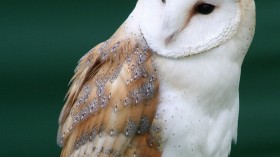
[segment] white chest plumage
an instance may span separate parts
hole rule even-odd
[[[237,64],[222,58],[226,53],[220,56],[221,60],[216,60],[220,52],[210,52],[205,54],[194,56],[190,59],[189,58],[174,60],[156,56],[154,60],[158,69],[160,86],[160,104],[157,111],[157,115],[163,125],[163,139],[162,143],[163,152],[163,156],[183,156],[212,157],[228,156],[230,149],[231,141],[236,139],[237,131],[238,109],[238,88],[240,73],[240,66]]]

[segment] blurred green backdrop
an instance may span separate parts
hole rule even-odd
[[[1,108],[0,113],[0,157],[11,156],[43,157],[59,156],[60,150],[56,143],[57,121],[63,102],[64,96],[68,88],[67,86],[77,62],[82,55],[98,43],[107,39],[126,18],[134,7],[136,0],[105,0],[101,1],[91,0],[78,1],[64,0],[33,1],[29,0],[0,1],[0,80],[1,84],[0,97]],[[280,157],[280,43],[280,1],[264,0],[256,0],[257,8],[257,29],[254,42],[245,60],[243,67],[240,90],[240,111],[238,144],[232,148],[231,157]]]

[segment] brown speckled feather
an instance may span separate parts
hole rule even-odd
[[[156,72],[152,62],[152,55],[151,51],[140,46],[135,39],[127,39],[116,35],[107,41],[98,45],[94,48],[81,59],[73,77],[71,86],[69,90],[66,103],[62,110],[59,122],[58,142],[63,148],[61,155],[62,157],[75,156],[115,156],[156,157],[161,155],[155,144],[153,146],[154,137],[152,136],[156,131],[151,130],[151,123],[153,122],[158,102],[158,92],[159,84],[157,79]]]

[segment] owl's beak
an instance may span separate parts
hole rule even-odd
[[[179,33],[175,32],[170,35],[166,37],[165,36],[164,42],[166,46],[170,43],[171,43],[173,39],[173,38]]]
[[[165,9],[163,16],[162,23],[163,40],[164,38],[165,45],[167,45],[177,38],[175,37],[180,34],[186,28],[192,17],[193,16],[192,12],[193,6],[186,6],[186,4],[183,0],[183,2],[175,3],[170,2],[169,4],[167,1]]]
[[[169,28],[166,32],[165,35],[163,32],[164,36],[164,40],[166,46],[167,45],[172,42],[172,41],[176,39],[176,38],[182,31],[186,29],[189,23],[192,16],[187,16],[181,21],[183,22],[179,24],[170,29],[170,26],[168,27],[167,25],[167,28]]]

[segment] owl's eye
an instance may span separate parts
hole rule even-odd
[[[197,5],[195,9],[197,13],[204,14],[202,15],[207,15],[213,12],[215,8],[215,6],[211,4],[205,3],[201,3]]]
[[[163,4],[164,2],[165,4],[166,0],[161,0]]]

